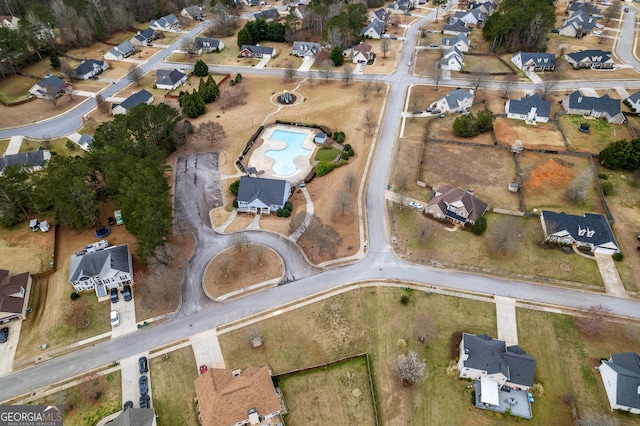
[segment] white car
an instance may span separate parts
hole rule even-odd
[[[595,27],[599,29],[602,29],[606,27],[602,24],[595,24]]]
[[[599,36],[603,34],[603,32],[598,30],[594,31],[592,31],[592,34],[595,35]]]
[[[419,211],[423,211],[424,210],[424,206],[423,205],[419,203],[414,201],[411,201],[407,203],[408,206],[415,209]]]
[[[116,327],[120,325],[120,321],[119,312],[116,310],[112,310],[111,313],[111,325],[112,327]]]

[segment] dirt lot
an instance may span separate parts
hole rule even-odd
[[[514,180],[516,172],[513,156],[509,151],[489,148],[484,149],[437,143],[426,143],[423,159],[424,163],[421,174],[421,180],[434,188],[441,184],[445,184],[464,189],[472,188],[476,196],[486,202],[492,207],[499,207],[505,209],[518,210],[519,202],[519,196],[508,191],[508,184]]]
[[[0,269],[8,270],[13,274],[17,274],[29,271],[32,275],[37,274],[47,271],[51,269],[50,264],[53,260],[54,248],[55,230],[53,229],[46,233],[30,231],[27,221],[13,229],[9,230],[0,227]],[[51,222],[49,217],[40,217],[41,221],[47,219]]]
[[[464,142],[469,142],[487,145],[494,145],[494,141],[490,131],[471,138],[465,138],[457,136],[453,133],[453,123],[460,113],[452,113],[454,114],[444,116],[446,118],[438,119],[439,118],[430,121],[429,128],[428,137],[436,139],[450,140]],[[471,110],[473,113],[483,109],[483,105],[476,105]]]
[[[531,148],[540,149],[565,150],[565,145],[557,123],[548,122],[535,125],[527,125],[524,121],[505,118],[497,118],[494,123],[494,131],[498,142],[502,144],[511,145],[518,139],[522,141],[524,147]]]
[[[507,72],[511,71],[511,67],[510,67],[494,56],[488,55],[473,55],[467,53],[464,57],[464,62],[463,71],[476,72],[499,73]],[[502,79],[503,77],[498,77]]]
[[[567,198],[567,190],[574,179],[582,172],[590,169],[588,159],[581,157],[559,156],[528,152],[524,152],[519,156],[523,179],[522,189],[527,210],[547,208],[556,211],[564,211],[571,214],[581,214],[585,212],[604,213],[602,205],[596,189],[595,180],[592,180],[587,192],[587,196],[584,205],[577,205]]]
[[[269,280],[283,276],[284,272],[282,261],[277,253],[265,246],[255,245],[238,245],[220,253],[211,260],[206,269],[204,279],[207,292],[213,297],[217,297]],[[260,277],[255,273],[259,271]]]
[[[605,119],[601,118],[595,119],[591,117],[584,117],[580,115],[562,115],[559,119],[562,124],[568,143],[572,150],[597,154],[609,144],[610,142],[623,139],[629,140],[634,139],[625,125],[611,124],[607,123]],[[590,125],[590,133],[585,133],[581,132],[577,129],[583,121]]]

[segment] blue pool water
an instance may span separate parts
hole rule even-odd
[[[280,130],[275,130],[269,139],[284,141],[287,145],[283,150],[267,150],[264,155],[269,158],[273,159],[274,163],[272,167],[274,174],[281,176],[292,176],[299,171],[294,162],[294,158],[298,156],[309,156],[312,150],[302,146],[304,140],[306,136],[304,133]]]

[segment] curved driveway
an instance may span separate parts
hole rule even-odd
[[[188,266],[183,306],[179,314],[170,321],[137,331],[132,334],[91,346],[0,378],[0,401],[46,386],[108,364],[113,361],[185,338],[191,335],[332,289],[351,283],[372,280],[390,281],[403,280],[435,286],[510,297],[518,300],[580,309],[593,304],[604,304],[617,314],[640,319],[640,302],[577,290],[552,287],[408,264],[395,257],[389,244],[384,195],[407,86],[417,78],[409,76],[407,64],[412,54],[419,25],[433,18],[429,16],[422,19],[408,30],[407,39],[398,70],[394,75],[381,77],[392,84],[375,158],[370,174],[366,195],[366,214],[369,250],[366,257],[358,263],[317,273],[316,269],[307,265],[298,249],[285,239],[262,232],[246,232],[249,240],[267,244],[283,254],[289,274],[295,274],[295,283],[280,286],[223,304],[203,302],[202,294],[197,294],[205,264],[221,247],[230,245],[230,237],[215,234],[199,216],[190,219],[198,242],[196,253]],[[612,82],[594,82],[593,87],[612,87]],[[188,189],[186,184],[187,196],[197,197],[197,187]],[[579,82],[565,82],[566,88],[574,88]],[[462,86],[468,83],[454,81],[449,84]],[[636,81],[632,87],[640,87],[640,82]]]

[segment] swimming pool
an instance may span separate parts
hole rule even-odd
[[[282,130],[278,130],[273,131],[270,139],[281,141],[286,143],[286,147],[280,150],[272,149],[265,151],[264,155],[274,161],[272,167],[274,174],[284,177],[296,174],[299,170],[294,161],[297,156],[309,156],[313,150],[303,147],[303,143],[307,135],[304,133]]]

